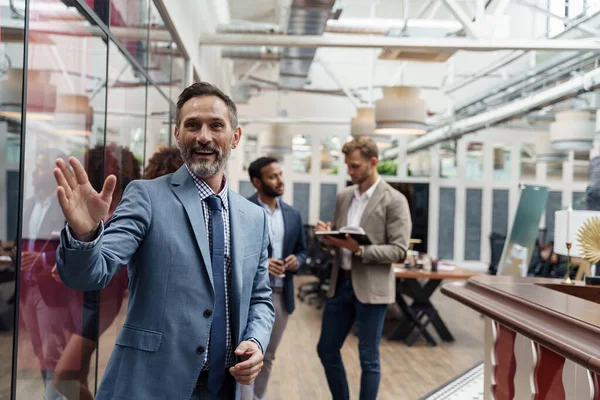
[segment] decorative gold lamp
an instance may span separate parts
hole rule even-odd
[[[554,250],[555,254],[567,255],[567,273],[563,283],[566,284],[574,284],[570,277],[571,261],[571,257],[576,257],[587,261],[593,263],[600,261],[600,212],[596,211],[582,210],[573,210],[570,205],[567,210],[563,210],[555,212],[555,233]],[[579,279],[587,265],[580,265],[580,270],[577,275],[576,279]]]
[[[592,265],[600,262],[600,216],[594,216],[585,220],[578,230],[577,235],[577,240],[579,244],[583,258]]]

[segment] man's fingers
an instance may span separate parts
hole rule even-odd
[[[247,369],[251,369],[257,365],[262,364],[263,357],[260,351],[255,351],[251,356],[251,357],[244,361],[239,363],[234,366],[236,373],[238,373],[243,370]]]
[[[73,174],[64,160],[60,159],[57,159],[56,162],[57,167],[59,168],[68,184],[68,186],[72,189],[76,188],[77,186],[77,182]]]
[[[65,190],[62,186],[57,188],[57,195],[59,203],[59,204],[64,211],[68,206],[69,202],[65,193]]]
[[[262,360],[260,363],[250,368],[238,370],[234,370],[233,374],[238,377],[249,377],[257,374],[261,371],[263,364]]]
[[[65,194],[70,196],[71,194],[71,188],[61,169],[57,168],[53,169],[53,174],[58,186],[63,188]]]
[[[250,343],[247,341],[242,341],[238,346],[235,351],[235,354],[239,356],[240,356],[246,352],[248,350],[252,348]]]
[[[80,162],[74,157],[69,157],[69,162],[75,173],[75,178],[76,176],[77,181],[80,185],[84,185],[88,183],[88,176],[85,170]]]
[[[112,199],[112,196],[116,186],[116,177],[113,175],[108,176],[105,181],[101,192],[100,195],[103,200],[109,203]]]

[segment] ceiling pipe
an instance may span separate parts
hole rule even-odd
[[[513,52],[500,60],[496,61],[480,70],[480,71],[469,78],[458,82],[444,89],[445,94],[449,94],[470,84],[481,78],[489,75],[501,68],[515,61],[524,55],[527,52],[520,50]],[[566,27],[564,31],[550,38],[553,40],[560,38],[566,35],[574,29],[575,29],[580,25],[590,20],[600,14],[600,9],[590,14],[585,16],[575,21]]]
[[[303,48],[337,47],[346,48],[370,48],[393,49],[428,52],[456,51],[460,50],[473,51],[524,50],[549,51],[600,51],[600,43],[595,40],[582,39],[578,40],[512,39],[477,40],[462,38],[414,38],[392,37],[377,37],[349,35],[331,35],[327,36],[307,35],[303,36],[273,35],[221,34],[217,35],[208,35],[202,39],[201,45],[206,46],[277,46]]]
[[[464,135],[523,115],[533,110],[547,106],[576,96],[580,94],[600,87],[600,67],[576,77],[557,85],[549,89],[532,94],[528,97],[513,101],[470,117],[459,120],[444,126],[432,130],[423,136],[414,140],[409,143],[407,150],[410,153],[429,147],[437,143],[451,139],[455,139]]]
[[[350,125],[350,119],[348,118],[343,119],[327,118],[316,118],[288,117],[240,117],[238,122],[242,125],[257,124],[275,124],[298,125]]]

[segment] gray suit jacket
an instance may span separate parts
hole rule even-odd
[[[352,282],[354,291],[358,300],[366,304],[389,304],[395,302],[395,278],[392,263],[400,263],[405,259],[409,244],[412,226],[410,211],[405,196],[393,188],[386,181],[381,180],[369,201],[361,218],[360,225],[374,244],[365,246],[362,257],[352,256]],[[337,196],[332,229],[335,230],[346,226],[348,211],[357,185],[353,185],[340,192]],[[341,261],[342,250],[338,248],[332,271],[328,296],[333,297],[335,293]]]
[[[58,269],[63,282],[73,289],[95,290],[104,288],[122,265],[127,265],[130,282],[129,306],[125,323],[119,334],[105,374],[97,394],[96,400],[165,399],[189,399],[205,359],[204,348],[208,342],[212,317],[203,311],[215,309],[210,252],[199,194],[185,166],[175,173],[149,181],[141,180],[130,182],[115,213],[94,247],[88,250],[70,249],[64,230],[58,252]],[[266,351],[274,319],[267,265],[268,228],[264,211],[234,192],[229,192],[232,262],[232,277],[230,295],[233,346],[254,337]]]

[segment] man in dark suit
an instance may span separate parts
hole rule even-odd
[[[303,226],[301,216],[298,210],[280,200],[285,188],[281,167],[275,158],[263,157],[254,161],[249,167],[250,179],[258,192],[248,199],[264,208],[267,214],[270,237],[269,256],[268,261],[273,303],[276,311],[276,315],[269,345],[264,356],[264,365],[253,385],[242,388],[241,395],[241,400],[261,400],[266,398],[267,385],[276,351],[285,330],[289,315],[294,311],[294,291],[293,276],[297,270],[304,265],[307,255]]]

